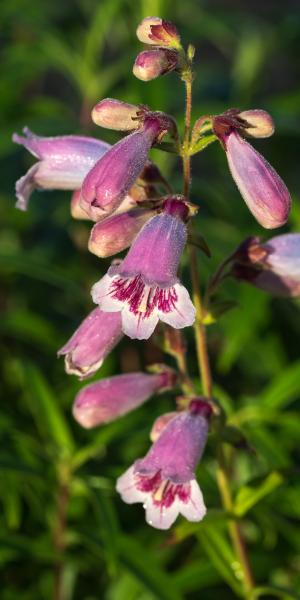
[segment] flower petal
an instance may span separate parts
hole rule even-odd
[[[181,284],[177,283],[174,287],[177,297],[174,309],[169,312],[165,312],[159,311],[159,318],[164,322],[168,324],[177,329],[192,325],[195,320],[195,308],[191,300],[188,292],[185,287]]]
[[[131,504],[140,502],[143,503],[147,496],[147,492],[142,491],[138,490],[135,480],[134,471],[134,464],[122,475],[117,479],[116,489],[121,496],[122,500],[126,503]]]
[[[122,311],[122,327],[123,333],[132,339],[148,339],[152,334],[158,322],[159,318],[157,312],[154,310],[147,318],[142,312],[136,313],[130,311],[129,307],[125,306]]]
[[[159,529],[164,530],[169,529],[176,519],[178,515],[180,510],[180,506],[179,502],[176,497],[170,506],[166,508],[159,503],[153,502],[152,496],[148,496],[145,502],[144,507],[146,511],[146,522],[153,527]]]
[[[190,521],[197,522],[203,519],[206,513],[206,508],[204,502],[202,493],[198,484],[195,479],[190,482],[190,497],[188,502],[180,501],[179,511],[184,517]]]
[[[35,177],[34,177],[38,170],[41,163],[36,163],[28,170],[26,174],[19,179],[16,183],[16,198],[17,196],[16,208],[25,211],[27,210],[29,200],[32,193],[36,187]]]
[[[122,310],[124,303],[112,297],[111,292],[111,287],[113,279],[110,275],[106,274],[104,277],[92,286],[91,293],[93,301],[100,306],[101,309],[105,312],[117,312]]]

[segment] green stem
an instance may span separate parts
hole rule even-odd
[[[64,580],[65,562],[64,557],[66,544],[65,535],[67,523],[67,511],[70,497],[70,493],[69,470],[64,468],[63,466],[59,475],[59,483],[57,495],[56,512],[56,521],[53,539],[53,544],[57,558],[54,567],[54,585],[53,600],[64,600],[65,596],[64,587]]]
[[[189,250],[191,271],[193,290],[193,299],[196,310],[195,335],[198,363],[204,395],[212,400],[212,393],[213,385],[208,353],[206,334],[206,330],[203,320],[204,313],[200,289],[199,273],[198,272],[196,247],[190,246]],[[192,71],[191,66],[184,74],[183,79],[185,83],[186,97],[185,128],[182,149],[182,153],[184,180],[183,191],[188,200],[190,191],[191,173],[189,148],[190,142],[191,114],[192,104]],[[244,592],[246,599],[254,588],[254,583],[246,548],[239,524],[236,520],[229,519],[229,534],[237,557],[240,565],[243,576]],[[219,440],[217,450],[218,469],[217,478],[220,493],[223,505],[229,513],[233,513],[233,500],[230,487],[230,481],[222,442]]]

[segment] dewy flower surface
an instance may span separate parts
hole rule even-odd
[[[80,379],[90,376],[98,370],[101,366],[106,357],[122,338],[122,330],[120,313],[105,313],[96,307],[83,321],[70,339],[58,352],[58,356],[64,355],[66,372],[69,374],[79,375]]]
[[[17,208],[26,211],[30,196],[34,189],[53,190],[53,189],[78,190],[81,186],[86,175],[95,164],[108,150],[111,146],[107,143],[91,137],[77,136],[40,137],[31,132],[28,128],[24,128],[24,137],[14,133],[13,142],[22,145],[32,154],[39,159],[16,184]]]
[[[185,204],[177,200],[170,200],[165,203],[164,212],[154,217],[146,223],[136,238],[124,260],[117,266],[112,266],[104,277],[92,287],[92,295],[94,302],[98,304],[103,311],[112,312],[122,312],[122,331],[131,338],[148,339],[153,332],[159,319],[176,328],[182,328],[193,324],[195,317],[195,310],[187,290],[178,280],[177,271],[179,263],[187,238],[186,226],[182,219],[188,213]]]
[[[176,381],[176,377],[174,372],[166,367],[162,367],[161,373],[149,374],[139,372],[116,376],[101,380],[90,384],[81,389],[76,398],[73,408],[73,414],[75,419],[85,428],[91,428],[101,424],[107,423],[117,418],[138,407],[151,397],[155,393],[173,387]]]
[[[136,461],[117,481],[117,489],[123,500],[129,504],[141,502],[146,510],[146,519],[149,524],[159,529],[168,529],[175,521],[179,513],[191,521],[199,521],[205,516],[206,510],[201,491],[195,477],[195,470],[203,452],[206,443],[208,432],[208,411],[201,400],[192,400],[193,410],[184,411],[169,421],[144,458]]]

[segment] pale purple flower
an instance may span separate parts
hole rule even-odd
[[[195,319],[195,310],[187,290],[180,282],[177,276],[178,265],[186,242],[187,236],[186,226],[182,219],[186,218],[188,210],[184,202],[174,199],[169,199],[164,206],[164,211],[146,223],[134,241],[126,257],[120,264],[112,266],[104,277],[92,287],[92,295],[94,302],[98,304],[102,310],[109,312],[122,312],[122,331],[131,338],[146,339],[150,337],[160,319],[175,328],[181,328],[192,325]]]
[[[275,295],[289,297],[300,297],[300,234],[289,233],[277,236],[264,243],[260,242],[259,238],[251,238],[244,243],[237,252],[235,258],[232,269],[232,274],[238,279],[246,281],[265,291]]]
[[[117,211],[102,221],[95,224],[91,231],[88,247],[92,253],[102,258],[109,257],[120,252],[129,247],[145,223],[151,219],[156,213],[158,209],[152,208],[132,208],[134,209],[117,214]]]
[[[24,137],[14,133],[12,138],[14,142],[24,146],[32,154],[39,159],[16,184],[17,208],[26,211],[30,196],[34,189],[51,190],[55,189],[76,190],[80,188],[86,175],[94,165],[107,151],[111,146],[109,144],[91,137],[69,135],[54,137],[40,137],[31,132],[28,128],[24,128]]]
[[[101,158],[89,172],[83,183],[81,191],[81,204],[85,211],[89,213],[94,220],[98,220],[99,216],[110,213],[117,208],[143,170],[147,161],[149,150],[162,131],[164,118],[157,116],[152,112],[150,115],[145,117],[144,121],[139,130],[135,131],[118,142]]]
[[[101,424],[107,423],[131,411],[141,405],[154,394],[174,386],[176,382],[176,375],[171,369],[162,367],[161,373],[149,374],[139,372],[116,376],[101,380],[90,384],[81,389],[76,397],[73,408],[73,416],[79,424],[86,428],[91,428]]]
[[[141,110],[140,107],[116,99],[106,98],[101,101],[94,106],[91,116],[95,124],[104,128],[121,131],[128,131],[140,128],[140,123],[137,117]]]
[[[70,339],[58,352],[58,356],[65,355],[65,368],[67,373],[76,375],[83,379],[95,373],[101,366],[106,357],[122,338],[122,330],[120,313],[105,313],[98,308],[96,308],[87,316],[77,329]]]
[[[149,81],[168,73],[176,68],[178,64],[178,55],[177,51],[166,49],[168,48],[155,48],[155,49],[143,51],[136,58],[133,68],[133,74],[139,79],[143,81]]]
[[[205,516],[206,510],[201,491],[195,477],[195,470],[203,452],[206,443],[208,432],[208,420],[211,410],[208,404],[202,400],[195,399],[191,403],[189,409],[172,418],[162,431],[144,458],[136,461],[117,481],[117,490],[125,502],[129,504],[141,502],[146,511],[146,519],[147,523],[158,529],[168,529],[175,521],[179,513],[191,521],[200,521]]]
[[[276,172],[266,160],[245,140],[235,131],[232,131],[229,135],[224,138],[224,143],[229,167],[234,180],[250,211],[261,225],[268,229],[276,228],[282,225],[287,221],[290,209],[291,199],[287,188],[282,180]]]

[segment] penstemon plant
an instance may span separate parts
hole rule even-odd
[[[138,459],[117,481],[117,490],[126,503],[143,503],[148,524],[159,529],[169,529],[179,514],[191,521],[201,521],[207,512],[195,472],[205,447],[209,429],[214,433],[218,484],[223,505],[228,515],[228,528],[240,574],[243,597],[250,597],[255,586],[240,522],[235,515],[225,443],[229,441],[225,414],[214,394],[206,337],[206,326],[215,316],[214,294],[228,277],[247,282],[271,294],[287,297],[300,296],[300,234],[279,235],[265,241],[252,236],[240,243],[211,276],[202,295],[198,266],[198,247],[206,253],[210,252],[204,240],[196,231],[193,222],[199,207],[190,199],[191,157],[218,140],[226,156],[231,174],[253,217],[266,229],[274,229],[287,223],[291,202],[289,192],[277,173],[246,139],[270,137],[274,131],[273,119],[263,110],[241,110],[232,108],[219,115],[202,115],[191,125],[194,47],[190,45],[184,50],[176,26],[157,17],[147,17],[137,27],[137,38],[148,47],[136,57],[133,69],[134,76],[146,82],[175,70],[184,83],[186,94],[184,131],[182,136],[173,117],[142,105],[133,105],[107,97],[92,109],[92,120],[100,127],[125,132],[126,136],[113,146],[101,140],[83,136],[39,137],[24,128],[24,136],[14,134],[13,141],[23,146],[39,159],[16,184],[17,207],[25,211],[34,188],[72,190],[71,213],[74,218],[93,221],[88,247],[91,252],[102,259],[113,256],[129,248],[125,257],[113,261],[106,275],[92,286],[91,295],[96,306],[57,354],[65,356],[65,371],[84,379],[94,374],[124,335],[141,340],[149,339],[162,320],[165,351],[175,359],[177,369],[162,365],[153,365],[148,373],[138,372],[102,379],[82,387],[74,402],[73,416],[82,427],[91,428],[110,422],[146,402],[153,394],[181,390],[173,411],[162,415],[155,421],[150,436],[153,444],[145,457]],[[183,167],[183,185],[178,194],[148,157],[152,147],[181,156]],[[193,326],[202,391],[200,397],[188,371],[186,343],[182,329]],[[191,293],[178,278],[179,264],[187,245],[192,285]]]

